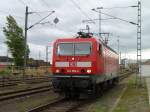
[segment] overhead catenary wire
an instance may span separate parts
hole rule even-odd
[[[88,15],[87,13],[83,11],[81,7],[73,0],[68,0],[71,1],[78,10],[87,18],[92,20]],[[95,23],[94,20],[93,23]]]
[[[136,7],[138,6],[133,6],[135,5],[131,6],[127,6],[117,7],[106,7],[102,9],[106,9],[109,10],[116,9],[126,9]]]
[[[43,17],[38,13],[40,13],[53,12],[51,11],[41,11],[37,12],[33,10],[35,9],[32,9],[31,7],[29,8],[33,11],[29,13],[33,14],[34,13],[40,17]],[[18,0],[21,4],[27,6],[27,4],[22,0]],[[49,23],[51,25],[48,21],[47,23]],[[33,25],[32,24],[32,26],[33,26]]]
[[[39,14],[41,13],[44,13],[45,11],[38,12],[34,11],[34,10],[31,6],[30,8],[32,11],[34,13],[40,17],[43,17]],[[26,1],[29,3],[32,3],[30,2]],[[26,4],[26,6],[27,6],[27,5]],[[49,10],[49,12],[50,12],[50,11]]]
[[[44,13],[53,12],[51,11],[47,11],[49,10],[45,11],[41,11],[31,12],[34,13]]]
[[[51,11],[51,13],[50,13],[46,16],[40,20],[35,23],[36,24],[31,25],[28,29],[29,29],[40,23],[45,19],[55,12],[56,11]]]
[[[44,3],[49,9],[49,7],[48,3],[44,0],[41,1]]]
[[[138,24],[133,22],[117,17],[103,12],[99,12],[102,14],[113,18],[116,19],[129,23],[136,25]]]
[[[48,1],[42,0],[42,4],[43,2],[44,4],[45,5],[49,8],[50,7],[47,2]],[[54,25],[50,23],[52,22],[48,21],[46,22],[41,23],[39,24],[43,25],[47,23],[51,25]],[[42,11],[40,12],[36,12],[39,13],[47,13],[52,11]]]
[[[112,15],[102,12],[100,12],[101,14],[111,17],[121,20],[126,22],[130,22],[126,20],[118,17],[116,17]]]
[[[18,0],[22,5],[27,6],[29,6],[22,0]],[[43,17],[38,13],[34,13],[36,14],[40,17]],[[31,12],[35,12],[31,7],[29,8],[33,11]]]
[[[98,21],[99,19],[91,19],[93,20],[84,20],[82,21],[83,23],[88,22],[94,21]],[[100,19],[101,20],[108,20],[117,19],[115,18],[103,18],[105,19]]]

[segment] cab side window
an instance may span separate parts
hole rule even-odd
[[[99,54],[102,55],[102,47],[99,43]]]

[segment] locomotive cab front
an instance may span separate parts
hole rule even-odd
[[[54,71],[53,69],[54,74],[69,75],[69,74],[72,75],[91,74],[92,72],[92,57],[91,59],[92,51],[92,43],[90,42],[58,42],[56,45],[55,55],[54,66]]]
[[[94,64],[96,61],[96,54],[97,50],[96,43],[95,39],[91,38],[78,38],[72,39],[72,38],[70,39],[59,39],[54,43],[53,56],[52,73],[53,71],[53,84],[55,91],[67,91],[71,89],[71,88],[78,89],[78,90],[81,89],[82,90],[86,88],[86,89],[90,87],[93,80],[91,78],[96,72],[96,67]]]

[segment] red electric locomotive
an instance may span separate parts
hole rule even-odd
[[[118,69],[119,65],[118,60],[118,54],[112,49],[103,43],[102,41],[95,38],[94,39],[92,35],[80,32],[78,37],[77,38],[73,38],[57,39],[54,43],[53,48],[52,69],[53,77],[52,82],[55,92],[61,93],[65,93],[67,95],[78,95],[83,92],[95,94],[98,89],[99,91],[99,86],[104,84],[105,83],[113,84],[117,82],[118,80]]]

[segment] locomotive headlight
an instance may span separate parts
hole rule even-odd
[[[91,73],[91,70],[89,69],[88,68],[87,73]]]
[[[58,69],[56,69],[56,73],[59,73],[61,71]]]

